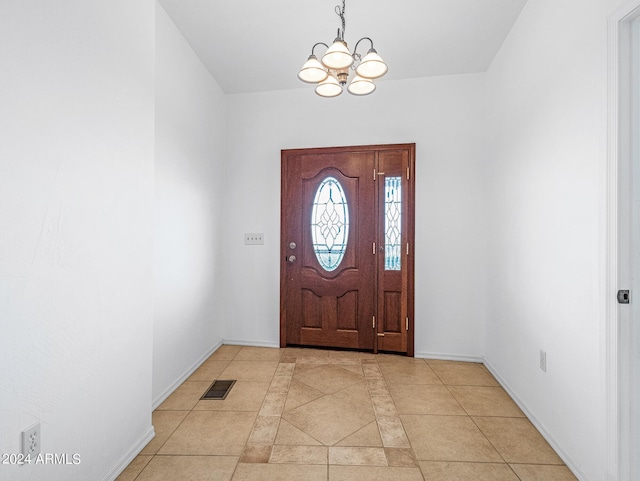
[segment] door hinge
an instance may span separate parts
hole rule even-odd
[[[377,176],[381,175],[385,175],[385,172],[376,171],[375,167],[373,170],[373,180],[375,181],[377,180]]]
[[[406,329],[408,332],[409,328],[409,319],[407,315],[406,320]]]
[[[376,253],[376,244],[377,243],[373,242],[372,247],[372,254],[375,255]]]
[[[406,170],[407,174],[407,180],[410,180],[410,169],[408,166]]]
[[[372,326],[374,330],[376,326],[376,321],[375,316],[373,316],[373,319]]]
[[[410,248],[409,246],[409,243],[407,243],[406,246],[406,254],[408,257]]]

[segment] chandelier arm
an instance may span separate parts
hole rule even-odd
[[[315,48],[319,45],[323,45],[324,46],[328,49],[329,47],[326,43],[322,42],[318,42],[312,47],[312,51],[311,55],[315,55],[314,52]]]
[[[354,59],[356,55],[360,56],[357,53],[357,49],[360,42],[364,40],[368,40],[371,44],[371,49],[373,49],[373,42],[371,38],[367,37],[363,37],[357,42],[354,48],[353,53]]]

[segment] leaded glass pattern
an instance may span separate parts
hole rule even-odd
[[[401,254],[402,248],[401,244],[402,234],[401,226],[402,218],[402,200],[401,189],[402,177],[385,177],[385,270],[401,270]]]
[[[349,230],[349,210],[345,193],[339,181],[333,177],[327,177],[320,183],[314,198],[311,216],[311,225],[313,249],[320,265],[327,271],[333,271],[338,267],[344,256],[347,246]]]

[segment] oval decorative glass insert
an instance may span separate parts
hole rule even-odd
[[[313,203],[311,217],[311,228],[313,248],[319,263],[327,271],[333,271],[338,267],[344,256],[347,246],[349,230],[349,212],[348,205],[344,190],[338,180],[333,177],[327,177],[320,184],[316,192]]]

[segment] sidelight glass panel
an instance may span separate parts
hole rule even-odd
[[[401,228],[402,215],[401,211],[402,203],[401,187],[402,177],[385,177],[385,270],[401,270],[402,233]]]
[[[334,271],[342,261],[346,250],[349,230],[349,212],[348,205],[344,190],[338,180],[333,177],[327,177],[320,183],[314,198],[311,216],[311,225],[312,241],[315,254],[321,266],[327,271]]]

